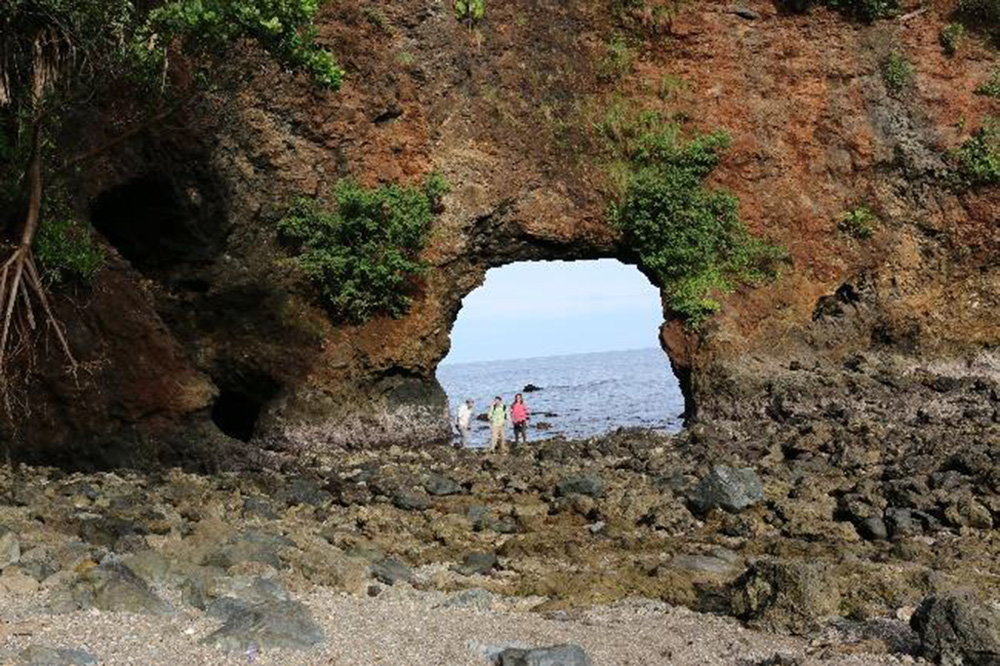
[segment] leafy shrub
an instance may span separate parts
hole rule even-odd
[[[149,12],[146,22],[137,33],[132,49],[133,55],[144,64],[148,73],[160,70],[172,41],[180,40],[189,54],[200,55],[221,51],[224,47],[242,39],[252,39],[282,64],[308,73],[316,84],[331,89],[339,89],[345,72],[336,62],[332,54],[316,43],[318,31],[313,22],[319,10],[320,2],[316,0],[169,0]]]
[[[977,94],[994,98],[1000,98],[1000,69],[995,69],[989,80],[985,82],[975,89],[975,93]]]
[[[607,80],[615,80],[623,78],[631,71],[633,60],[632,50],[622,36],[616,36],[607,43],[604,55],[598,64],[598,73],[601,78]]]
[[[485,17],[485,0],[454,0],[454,9],[456,17],[459,21],[468,23],[470,28]]]
[[[951,22],[944,26],[939,33],[939,41],[945,54],[951,56],[957,52],[965,36],[965,28],[961,23]]]
[[[841,214],[838,220],[838,229],[842,232],[852,237],[859,239],[868,239],[874,234],[875,226],[879,221],[877,217],[870,209],[863,205],[860,205]]]
[[[889,54],[882,62],[880,68],[883,81],[890,94],[899,94],[912,83],[914,75],[912,64],[902,53],[897,50],[893,50]]]
[[[737,199],[730,193],[705,187],[703,181],[718,163],[719,155],[729,144],[729,137],[720,131],[685,139],[678,125],[662,121],[658,114],[639,112],[631,126],[618,125],[619,149],[629,165],[622,194],[612,207],[610,217],[613,225],[622,232],[624,242],[638,257],[642,266],[655,275],[666,295],[669,308],[691,326],[697,326],[720,308],[718,296],[732,291],[738,283],[757,283],[776,275],[777,261],[784,256],[781,250],[749,234],[739,217]]]
[[[449,187],[441,176],[431,176],[423,188],[388,185],[368,189],[349,179],[340,181],[333,189],[334,206],[330,207],[315,199],[299,198],[278,225],[279,234],[298,245],[299,254],[292,261],[320,290],[323,301],[335,316],[354,323],[361,323],[380,313],[396,317],[404,315],[411,302],[415,278],[423,274],[427,266],[416,257],[424,246],[435,210]]]
[[[90,226],[71,217],[46,216],[40,224],[34,244],[34,253],[41,265],[48,282],[59,284],[75,279],[89,281],[105,263],[104,250],[95,242]]]
[[[991,118],[957,149],[951,155],[956,166],[952,176],[959,187],[975,187],[1000,183],[1000,131],[996,119]]]

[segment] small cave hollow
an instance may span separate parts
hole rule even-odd
[[[219,387],[219,394],[212,406],[211,418],[216,427],[227,436],[248,443],[254,436],[259,419],[264,409],[279,391],[280,386],[274,379],[264,373],[254,372],[240,372],[224,375],[221,379],[217,378],[216,382]]]
[[[101,193],[91,202],[90,211],[91,221],[95,229],[103,235],[133,267],[146,275],[155,275],[174,268],[210,259],[220,249],[223,232],[220,217],[211,210],[211,206],[194,186],[182,190],[165,174],[151,174],[134,178]]]
[[[531,413],[526,429],[529,441],[562,435],[571,438],[598,436],[626,427],[676,433],[683,428],[688,411],[684,389],[689,389],[690,378],[675,371],[658,338],[664,315],[661,293],[637,267],[611,258],[567,261],[519,261],[488,270],[483,284],[464,297],[450,334],[451,350],[437,367],[437,377],[448,396],[453,423],[460,405],[470,398],[474,403],[469,446],[487,446],[490,436],[486,414],[495,396],[500,396],[508,406],[520,392]]]

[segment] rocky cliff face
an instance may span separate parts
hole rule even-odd
[[[447,437],[445,397],[434,377],[463,297],[481,283],[488,268],[520,260],[614,257],[636,263],[604,218],[610,187],[591,129],[598,112],[617,98],[662,109],[699,130],[726,129],[734,143],[711,180],[735,193],[749,228],[786,246],[792,259],[777,282],[731,295],[719,316],[697,333],[666,315],[660,338],[685,388],[690,415],[721,439],[744,440],[753,433],[825,417],[841,435],[871,439],[912,436],[928,423],[952,423],[974,437],[996,427],[1000,378],[999,198],[993,190],[957,192],[945,184],[946,155],[997,103],[972,92],[991,72],[989,52],[974,37],[951,59],[937,41],[949,7],[863,26],[823,10],[793,17],[762,1],[742,8],[713,1],[684,5],[668,30],[637,40],[630,65],[610,78],[602,65],[609,43],[622,29],[608,2],[492,2],[484,23],[473,32],[456,22],[445,2],[405,1],[330,4],[320,34],[352,74],[341,93],[318,94],[247,53],[234,54],[234,72],[218,72],[226,84],[198,98],[176,116],[88,167],[79,197],[114,256],[88,293],[63,294],[61,312],[89,373],[71,382],[52,359],[40,367],[32,396],[36,416],[13,436],[22,456],[51,459],[55,452],[74,462],[139,464],[157,458],[203,460],[244,439],[253,451],[302,451],[329,445],[419,444]],[[453,184],[423,257],[433,266],[409,315],[350,327],[329,321],[309,289],[284,264],[274,225],[291,196],[318,193],[348,173],[366,182],[415,182],[435,168]],[[892,49],[907,54],[916,78],[901,94],[888,94],[878,66]],[[860,241],[837,231],[837,216],[862,203],[882,219],[872,239]],[[114,127],[93,129],[95,145]]]

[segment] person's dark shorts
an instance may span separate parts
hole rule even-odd
[[[515,435],[522,434],[526,435],[527,431],[527,421],[523,421],[521,422],[517,422],[513,424],[514,431]]]

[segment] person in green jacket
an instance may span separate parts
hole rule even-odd
[[[490,450],[502,453],[506,453],[506,427],[509,416],[507,407],[503,402],[501,396],[496,396],[489,412],[489,419],[491,426],[491,443]]]

